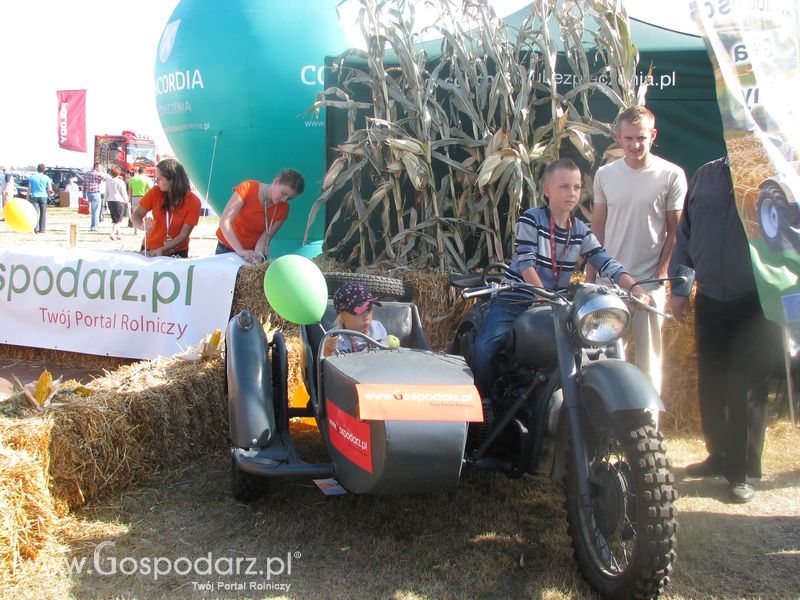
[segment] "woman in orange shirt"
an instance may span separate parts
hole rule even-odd
[[[175,256],[187,258],[190,233],[199,221],[201,201],[190,189],[190,181],[183,166],[176,159],[164,159],[158,163],[156,170],[156,186],[150,189],[142,198],[132,217],[134,227],[146,230],[142,250],[148,256]],[[145,220],[145,214],[152,212],[152,219]]]
[[[248,179],[236,186],[220,218],[220,223],[217,233],[218,241],[216,254],[234,252],[249,262],[258,263],[268,257],[270,250],[269,245],[272,238],[288,217],[289,210],[288,201],[304,191],[304,179],[300,173],[291,169],[283,169],[270,184]]]

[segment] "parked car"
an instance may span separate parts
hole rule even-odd
[[[28,176],[23,174],[14,173],[13,176],[16,188],[15,196],[25,198],[27,198],[28,194]]]
[[[54,196],[50,199],[50,203],[58,206],[59,200],[59,194],[64,191],[69,181],[69,177],[75,177],[80,191],[80,195],[83,196],[83,171],[75,168],[53,167],[45,170],[45,174],[51,178],[53,182]]]

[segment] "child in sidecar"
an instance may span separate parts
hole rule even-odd
[[[338,288],[333,297],[333,303],[337,316],[335,322],[337,328],[362,332],[378,342],[385,342],[387,338],[387,331],[381,322],[373,319],[373,305],[380,306],[382,305],[364,285],[356,282],[347,282]],[[323,353],[325,357],[337,354],[361,351],[367,347],[367,341],[357,336],[340,335],[329,337],[325,340]]]

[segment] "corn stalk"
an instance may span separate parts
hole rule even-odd
[[[535,0],[521,26],[512,29],[499,19],[485,0],[424,0],[435,7],[442,18],[432,27],[442,39],[432,60],[414,30],[415,6],[420,0],[359,0],[359,24],[367,42],[367,51],[349,50],[334,61],[338,84],[323,91],[312,108],[347,111],[348,139],[334,149],[339,153],[325,176],[322,193],[312,208],[308,224],[333,196],[341,200],[326,233],[329,252],[340,256],[350,248],[350,259],[364,269],[380,263],[399,268],[425,268],[463,272],[508,257],[519,212],[544,202],[538,183],[545,164],[565,154],[579,158],[591,173],[595,164],[594,137],[613,138],[613,125],[593,118],[589,100],[601,94],[621,109],[636,103],[636,50],[631,41],[621,0]],[[566,64],[574,76],[572,86],[559,85]],[[340,227],[337,241],[331,238],[333,227]]]

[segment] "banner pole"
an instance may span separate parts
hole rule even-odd
[[[211,183],[213,173],[213,169],[215,158],[217,143],[221,131],[217,131],[213,136],[214,142],[209,170],[209,175],[207,184],[207,188],[205,197],[206,205],[209,206],[210,185]],[[203,214],[201,218],[202,220],[203,225],[205,221],[205,214]]]
[[[791,423],[795,424],[794,404],[793,385],[791,370],[791,340],[788,328],[783,328],[784,354],[784,360],[786,373],[787,395],[789,418]]]

